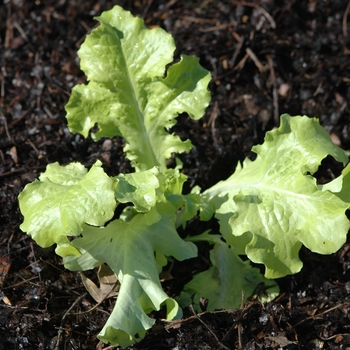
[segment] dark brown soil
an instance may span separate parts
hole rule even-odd
[[[198,55],[203,66],[212,72],[212,102],[201,122],[192,122],[182,115],[174,130],[184,138],[191,138],[195,146],[190,154],[182,156],[185,172],[189,176],[188,189],[197,184],[204,189],[231,174],[239,160],[250,155],[251,146],[262,142],[265,131],[278,126],[278,115],[285,113],[318,117],[335,142],[345,149],[350,149],[349,103],[350,95],[350,44],[349,3],[344,0],[265,0],[250,2],[235,0],[152,1],[60,0],[4,0],[0,6],[0,286],[0,349],[108,349],[95,338],[114,305],[114,299],[108,299],[92,311],[85,314],[95,303],[85,291],[79,275],[66,270],[52,249],[43,250],[19,229],[22,218],[18,208],[17,196],[26,184],[34,180],[48,163],[57,161],[63,164],[78,160],[89,167],[98,157],[109,175],[130,171],[129,164],[123,160],[122,140],[114,138],[112,150],[103,151],[103,140],[97,143],[69,133],[66,124],[64,106],[74,85],[86,81],[79,67],[76,53],[85,36],[96,24],[92,17],[117,4],[144,18],[148,27],[161,26],[173,35],[178,47],[177,56],[181,53]],[[271,303],[263,305],[258,301],[250,301],[237,310],[196,315],[187,310],[185,319],[176,325],[165,326],[160,320],[143,341],[132,349],[350,349],[350,244],[346,243],[339,252],[330,256],[320,256],[303,249],[300,254],[305,266],[301,273],[278,280],[282,294]],[[188,278],[189,262],[174,265],[174,279],[165,286],[170,294],[176,294],[184,282],[183,272]],[[337,165],[326,161],[320,174],[320,180],[326,180],[339,172]],[[197,259],[193,264],[199,269],[204,260]],[[205,254],[208,247],[201,247]]]

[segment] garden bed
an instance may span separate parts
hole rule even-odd
[[[177,47],[177,58],[180,53],[197,55],[202,65],[212,73],[212,101],[201,121],[192,121],[182,114],[173,130],[184,139],[190,138],[195,146],[191,153],[181,156],[185,172],[189,178],[187,191],[197,185],[205,189],[231,174],[239,161],[251,155],[250,150],[254,144],[262,143],[266,131],[279,126],[279,115],[285,113],[318,117],[337,145],[349,151],[350,47],[348,23],[349,6],[343,1],[284,1],[276,4],[272,1],[251,2],[231,1],[39,1],[6,1],[0,8],[0,60],[2,69],[0,73],[0,224],[1,228],[0,251],[0,349],[107,349],[96,337],[112,310],[115,300],[110,298],[88,312],[96,303],[86,292],[79,274],[66,270],[52,249],[42,249],[18,228],[23,218],[19,212],[17,197],[25,185],[38,177],[48,164],[57,161],[63,165],[76,160],[89,167],[99,158],[109,176],[127,172],[131,169],[122,152],[123,140],[116,138],[110,143],[103,139],[97,143],[70,133],[66,124],[64,108],[74,84],[85,82],[76,54],[87,33],[97,24],[92,17],[117,4],[144,18],[148,27],[162,27],[174,36]],[[130,347],[137,349],[258,349],[262,348],[311,349],[350,349],[349,310],[350,276],[350,244],[346,243],[339,252],[329,256],[320,256],[303,248],[300,255],[305,266],[300,273],[278,280],[281,290],[280,296],[266,305],[254,300],[243,303],[239,310],[196,313],[186,309],[183,321],[168,325],[160,321],[162,315],[153,314],[159,319],[141,344]],[[202,258],[174,264],[171,273],[174,279],[164,282],[164,289],[173,297],[190,278],[189,265],[196,271],[208,268],[208,247],[204,244],[199,246]],[[340,173],[338,165],[327,159],[318,173],[319,181],[326,182]],[[188,230],[203,232],[205,224],[193,221]]]

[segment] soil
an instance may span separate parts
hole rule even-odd
[[[88,167],[100,158],[108,175],[131,171],[122,155],[123,139],[112,139],[112,149],[102,147],[105,139],[96,143],[70,133],[66,125],[64,108],[73,85],[85,82],[84,74],[80,71],[77,50],[87,34],[96,26],[95,16],[117,4],[143,18],[148,27],[162,27],[174,36],[177,45],[176,58],[180,53],[200,56],[200,63],[212,72],[212,101],[203,119],[195,123],[182,114],[174,130],[183,138],[190,138],[195,146],[191,154],[181,155],[185,172],[189,177],[187,190],[197,185],[205,189],[231,174],[238,162],[250,155],[252,145],[262,142],[266,131],[278,126],[280,113],[317,117],[336,143],[346,150],[350,150],[350,44],[349,3],[344,0],[263,0],[251,2],[232,0],[153,1],[61,0],[4,0],[0,6],[0,227],[0,349],[111,349],[96,338],[116,300],[108,299],[89,312],[96,302],[85,291],[79,274],[65,270],[53,249],[41,249],[19,227],[23,219],[19,211],[17,197],[25,185],[38,177],[48,163],[79,161]],[[255,299],[243,304],[239,310],[204,312],[198,315],[186,310],[184,319],[175,325],[164,325],[158,316],[156,325],[141,343],[129,349],[350,349],[350,243],[346,243],[338,252],[329,256],[321,256],[302,248],[300,255],[305,266],[300,273],[278,280],[281,290],[279,298],[265,305]],[[174,265],[172,273],[175,278],[165,286],[169,294],[176,295],[194,265],[197,269],[207,268],[205,258]],[[339,166],[328,160],[319,172],[319,181],[327,181],[339,173]],[[204,246],[199,249],[206,255],[209,248]]]

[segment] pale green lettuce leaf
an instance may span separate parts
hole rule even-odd
[[[195,216],[201,207],[201,198],[199,194],[195,193],[184,195],[182,193],[182,189],[187,177],[177,169],[167,169],[165,173],[159,172],[158,168],[155,167],[151,169],[127,174],[121,174],[113,178],[116,183],[115,190],[115,194],[118,201],[122,203],[132,203],[134,207],[128,207],[124,210],[122,215],[123,221],[127,221],[138,212],[147,212],[159,202],[163,202],[163,211],[167,211],[170,213],[176,212],[177,219],[176,222],[176,227],[182,226],[185,227],[186,223]]]
[[[252,149],[257,155],[256,161],[245,160],[242,166],[238,166],[234,174],[228,179],[217,184],[205,192],[203,200],[207,200],[217,209],[216,216],[220,220],[221,231],[226,240],[238,254],[245,253],[253,262],[266,264],[265,277],[275,278],[298,272],[303,266],[297,254],[302,244],[314,252],[328,254],[337,251],[345,241],[350,224],[345,212],[349,206],[349,201],[343,201],[338,194],[328,190],[334,188],[339,192],[339,183],[323,188],[317,184],[316,179],[312,176],[317,170],[322,160],[329,154],[344,165],[348,160],[347,153],[332,143],[328,134],[319,124],[317,120],[305,117],[292,117],[284,114],[281,118],[281,126],[276,130],[267,133],[263,145],[256,146]]]
[[[159,310],[162,305],[167,305],[167,318],[171,319],[180,314],[178,304],[163,291],[159,279],[161,267],[157,262],[156,256],[158,252],[166,256],[172,256],[179,260],[188,259],[197,256],[197,247],[192,243],[186,242],[179,237],[175,228],[175,215],[165,214],[158,214],[156,207],[144,214],[137,214],[127,223],[120,220],[112,221],[106,228],[96,228],[85,226],[81,238],[77,238],[72,242],[82,254],[80,257],[69,257],[64,260],[66,267],[72,270],[85,270],[90,269],[102,263],[107,263],[117,276],[121,284],[118,297],[113,312],[98,337],[105,342],[109,342],[114,345],[128,346],[142,339],[146,331],[154,324],[154,320],[146,315],[153,310]]]
[[[324,189],[324,187],[328,185],[327,190],[329,187],[333,189],[333,191],[339,198],[345,202],[350,203],[350,162],[343,170],[341,176],[340,176],[332,181],[331,183],[324,185],[322,189]],[[339,185],[339,179],[342,180],[341,185]]]
[[[114,178],[117,182],[115,191],[117,200],[122,203],[126,203],[130,202],[134,204],[134,209],[139,212],[146,212],[156,205],[157,197],[157,189],[160,185],[157,176],[159,173],[158,169],[155,167],[148,170],[126,174],[120,174]]]
[[[279,292],[277,283],[264,277],[257,268],[253,268],[248,261],[243,262],[240,258],[226,243],[218,241],[210,252],[210,258],[212,265],[209,269],[203,272],[196,274],[192,280],[186,284],[183,291],[178,300],[181,305],[186,306],[181,304],[181,300],[193,303],[198,311],[200,310],[199,302],[201,297],[208,300],[207,310],[210,311],[221,309],[232,309],[239,308],[242,302],[242,295],[244,296],[244,300],[256,293],[262,302],[271,300],[277,296]],[[257,289],[258,285],[262,287],[260,292]],[[212,238],[203,236],[202,238],[208,238],[209,240]],[[217,241],[214,235],[213,240]]]
[[[67,237],[81,234],[83,224],[102,226],[113,217],[116,206],[113,187],[115,183],[104,172],[101,166],[101,162],[97,161],[89,171],[79,163],[72,163],[66,166],[61,166],[57,163],[49,164],[45,172],[40,175],[39,179],[27,185],[19,197],[19,203],[24,219],[20,229],[30,235],[41,247],[48,247],[56,243],[58,244],[56,252],[61,255],[70,255],[77,252],[68,241]]]
[[[200,194],[194,192],[186,195],[182,194],[183,190],[183,184],[187,181],[187,176],[180,172],[179,169],[167,169],[164,175],[164,180],[160,183],[162,184],[161,188],[164,193],[164,198],[165,202],[171,203],[175,207],[177,211],[177,216],[176,227],[182,226],[184,228],[189,220],[193,218],[197,214],[201,207],[201,199]]]
[[[72,95],[66,107],[68,124],[71,131],[86,136],[97,123],[98,131],[92,134],[93,138],[121,136],[126,140],[125,151],[133,166],[138,170],[146,170],[158,165],[163,172],[166,168],[166,161],[173,152],[182,152],[191,150],[191,141],[182,142],[179,137],[171,135],[167,132],[175,123],[175,119],[179,113],[187,112],[191,118],[198,119],[202,117],[210,99],[210,94],[207,88],[210,78],[210,73],[201,67],[196,57],[181,56],[181,61],[169,67],[165,77],[165,67],[173,61],[173,53],[175,49],[173,38],[161,28],[147,30],[142,19],[134,17],[117,5],[112,10],[104,12],[98,19],[101,25],[89,34],[78,52],[81,62],[81,67],[90,82],[86,85],[78,85],[73,88]]]

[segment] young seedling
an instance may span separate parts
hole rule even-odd
[[[71,131],[86,137],[90,134],[95,140],[120,136],[125,140],[125,154],[136,172],[110,177],[104,171],[99,160],[88,170],[80,162],[61,166],[57,163],[49,164],[37,181],[27,185],[18,198],[24,219],[21,229],[29,234],[42,248],[56,244],[56,253],[63,257],[65,267],[73,271],[83,271],[107,264],[120,284],[114,309],[98,337],[104,342],[125,347],[141,340],[156,321],[147,315],[165,305],[167,320],[181,317],[181,308],[191,303],[199,310],[199,297],[208,299],[208,310],[236,308],[241,304],[242,290],[248,298],[260,284],[266,286],[263,298],[270,299],[278,294],[278,286],[273,279],[298,272],[302,266],[298,253],[302,245],[318,253],[327,254],[337,251],[345,241],[349,226],[345,211],[349,208],[350,178],[348,165],[339,177],[325,185],[319,185],[313,176],[323,159],[329,155],[345,166],[348,161],[347,153],[334,145],[317,120],[302,116],[282,115],[280,127],[266,134],[264,143],[253,148],[257,156],[254,161],[246,159],[229,178],[202,192],[198,187],[189,194],[183,194],[182,189],[187,177],[181,171],[180,161],[175,169],[167,167],[167,161],[175,153],[190,152],[192,144],[167,131],[176,123],[177,115],[185,112],[193,119],[201,119],[210,100],[208,88],[210,73],[200,66],[198,58],[182,55],[179,62],[172,64],[175,47],[173,38],[162,29],[148,30],[141,19],[117,6],[98,17],[101,25],[89,34],[78,52],[82,69],[88,77],[88,84],[75,86],[66,108],[68,124]],[[163,291],[158,275],[171,257],[181,261],[198,256],[196,241],[208,241],[211,245],[210,258],[212,265],[208,270],[194,275],[176,301]],[[220,223],[220,232],[207,232],[181,239],[176,230],[196,216],[205,221],[215,217]],[[265,264],[265,277],[247,261],[240,259],[243,254],[253,262]],[[126,206],[119,217],[113,220],[117,206],[122,203]],[[99,131],[90,133],[95,124]]]

